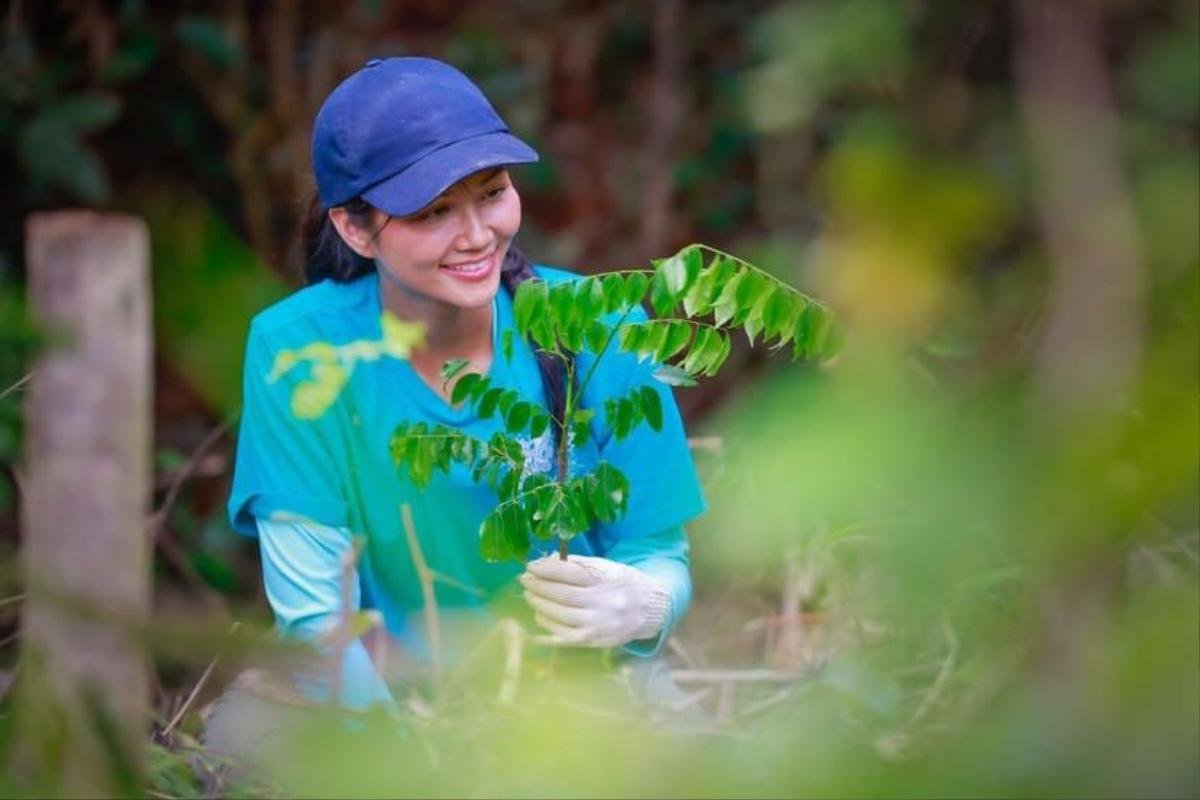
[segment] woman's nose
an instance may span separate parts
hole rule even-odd
[[[482,249],[491,244],[492,234],[489,228],[485,225],[481,214],[474,204],[465,204],[462,219],[462,227],[459,234],[458,241],[461,249],[477,250]]]

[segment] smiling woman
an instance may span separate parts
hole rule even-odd
[[[441,364],[451,359],[466,358],[472,371],[486,372],[491,362],[492,301],[500,284],[501,267],[521,221],[521,203],[506,168],[492,168],[479,171],[460,180],[419,211],[400,218],[374,208],[366,220],[340,206],[329,210],[329,220],[341,238],[357,255],[374,263],[380,275],[380,294],[383,307],[401,319],[423,322],[426,330],[425,344],[412,354],[413,365],[431,389],[448,397],[448,389],[439,378]]]
[[[585,387],[566,386],[564,362],[516,334],[513,298],[518,283],[534,279],[554,284],[579,280],[574,273],[534,265],[512,245],[521,223],[521,202],[508,167],[537,160],[537,153],[513,135],[469,78],[444,63],[420,57],[374,60],[335,89],[316,117],[312,157],[318,190],[305,226],[307,287],[256,316],[249,332],[244,371],[244,407],[229,511],[236,530],[260,540],[266,592],[282,632],[321,641],[348,611],[375,607],[407,664],[437,664],[455,659],[453,645],[424,634],[421,613],[429,600],[418,577],[423,568],[440,576],[436,599],[444,625],[457,617],[469,627],[492,619],[486,604],[500,594],[524,594],[536,622],[565,645],[619,648],[625,658],[655,656],[686,611],[691,592],[685,524],[705,509],[674,397],[632,353],[613,354],[599,361]],[[568,439],[570,472],[583,474],[605,460],[623,471],[632,485],[625,517],[574,537],[568,560],[535,558],[525,565],[485,562],[478,551],[480,524],[498,505],[498,495],[463,469],[453,469],[419,489],[393,461],[388,438],[400,424],[445,425],[485,442],[502,429],[499,418],[453,402],[441,368],[450,360],[516,393],[561,419],[565,392],[584,407],[601,409],[607,399],[640,390],[660,395],[664,424],[617,440],[598,414],[588,437]],[[298,366],[276,381],[266,380],[279,353],[326,342],[331,353],[359,340],[380,340],[384,313],[424,325],[425,338],[407,358]],[[337,694],[351,708],[391,702],[392,688],[359,641],[346,648],[334,686],[308,683],[313,695]],[[293,416],[289,399],[297,382],[320,381],[322,368],[339,391],[324,413],[303,420]],[[554,451],[568,434],[553,426],[521,443],[527,470],[555,471]],[[359,536],[366,544],[348,587],[345,565]],[[402,527],[401,506],[410,508],[414,531]],[[629,312],[630,321],[647,318],[639,306]],[[578,353],[579,367],[594,355]]]

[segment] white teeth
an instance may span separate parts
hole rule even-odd
[[[490,256],[477,262],[445,266],[444,268],[451,271],[468,273],[473,272],[478,272],[487,268],[490,264]]]

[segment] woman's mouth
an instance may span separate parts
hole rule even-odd
[[[459,280],[478,281],[487,278],[491,272],[494,265],[496,253],[494,252],[483,258],[475,261],[459,262],[452,264],[442,264],[438,267]]]

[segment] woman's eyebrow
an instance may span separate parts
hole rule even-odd
[[[504,171],[504,167],[496,167],[479,174],[479,177],[473,182],[480,184],[484,184],[489,182],[499,175]]]

